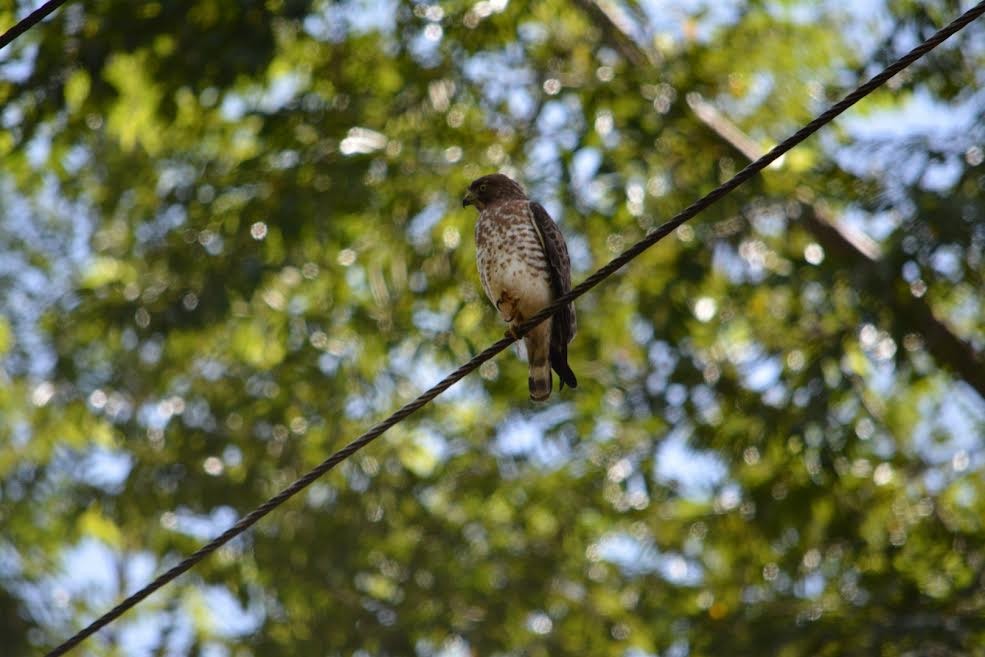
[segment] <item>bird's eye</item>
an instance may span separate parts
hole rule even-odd
[[[482,183],[479,187],[479,192],[482,193],[486,191],[487,185],[486,183]]]

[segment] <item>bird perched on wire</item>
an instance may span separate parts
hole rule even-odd
[[[463,206],[473,205],[480,212],[475,231],[478,270],[484,291],[510,327],[507,333],[511,335],[514,328],[571,288],[570,262],[566,244],[557,225],[541,205],[530,200],[521,186],[506,175],[496,173],[481,177],[472,182],[462,202]],[[523,336],[529,364],[529,394],[533,401],[547,400],[552,390],[551,367],[560,377],[560,390],[566,385],[577,388],[577,380],[567,361],[567,349],[576,329],[575,311],[570,303]]]

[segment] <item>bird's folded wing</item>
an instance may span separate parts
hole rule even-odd
[[[545,209],[539,203],[529,202],[531,214],[549,265],[552,288],[556,297],[571,290],[570,258],[564,238],[558,226]],[[573,305],[569,304],[555,315],[555,325],[563,344],[567,344],[573,338],[576,328],[575,312]]]

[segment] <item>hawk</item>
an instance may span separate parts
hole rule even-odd
[[[541,205],[528,199],[524,190],[517,182],[502,174],[490,174],[472,181],[462,202],[463,206],[474,205],[480,214],[475,229],[478,268],[483,289],[502,317],[510,326],[509,331],[571,289],[570,261],[565,241],[557,225]],[[570,303],[524,336],[529,366],[529,395],[533,401],[546,401],[552,392],[552,367],[560,379],[560,390],[566,385],[577,388],[577,380],[567,361],[567,349],[576,329],[574,308]]]

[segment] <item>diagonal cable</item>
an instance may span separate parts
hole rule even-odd
[[[985,4],[983,0],[821,114],[809,123],[730,179],[651,232],[571,290],[518,326],[514,332],[519,337],[575,299],[583,295],[684,223],[724,197],[898,73],[984,13]],[[47,654],[47,657],[63,655],[85,639],[194,566],[221,546],[242,533],[262,518],[389,429],[415,412],[467,375],[511,345],[516,338],[505,336],[475,356],[432,387],[335,453],[283,490],[240,519],[223,533],[131,595]]]
[[[49,0],[37,9],[3,33],[0,37],[0,49],[2,49],[33,27],[64,4],[68,0]]]

